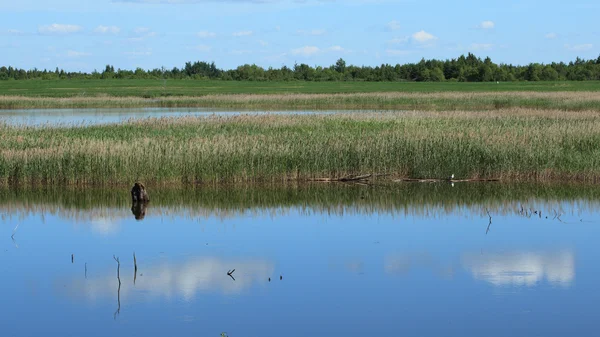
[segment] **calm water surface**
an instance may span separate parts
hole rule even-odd
[[[229,116],[243,114],[325,114],[345,112],[345,113],[353,111],[256,111],[231,110],[208,108],[140,108],[132,109],[105,108],[101,109],[35,109],[13,110],[0,110],[0,122],[4,122],[11,125],[48,126],[65,124],[88,125],[105,124],[116,123],[134,119],[169,117],[225,115]]]
[[[600,189],[593,186],[526,186],[437,184],[429,185],[364,186],[326,185],[185,191],[150,191],[152,202],[136,221],[126,191],[0,190],[0,284],[3,302],[0,323],[3,336],[217,336],[237,336],[597,336],[599,271]],[[120,288],[114,257],[120,260]],[[134,251],[139,265],[136,274],[133,262]]]

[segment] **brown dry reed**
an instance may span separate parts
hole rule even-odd
[[[140,96],[118,97],[101,94],[96,96],[56,97],[32,97],[4,95],[0,97],[0,109],[67,108],[124,108],[147,107],[196,107],[275,110],[273,109],[364,109],[399,110],[492,110],[521,107],[535,109],[550,109],[570,111],[600,110],[600,92],[520,92],[442,92],[420,93],[397,92],[329,94],[214,94],[199,96],[176,96],[144,98]]]
[[[374,113],[356,113],[325,115],[254,115],[145,119],[113,125],[89,126],[34,127],[0,125],[0,185],[127,185],[137,180],[153,185],[170,185],[302,181],[316,178],[371,173],[386,174],[386,180],[400,177],[423,178],[446,178],[453,174],[458,178],[495,178],[507,181],[596,181],[600,176],[600,118],[596,111],[565,112],[560,110],[540,110],[516,108],[481,112],[461,111]]]

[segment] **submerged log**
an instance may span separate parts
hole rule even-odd
[[[317,178],[309,179],[309,181],[322,182],[357,182],[367,180],[374,176],[371,174],[364,174],[366,175],[362,175],[354,176],[352,175],[339,178]]]

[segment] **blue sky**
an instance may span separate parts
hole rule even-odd
[[[199,0],[0,0],[0,64],[26,68],[52,69],[58,67],[73,71],[102,70],[107,63],[125,69],[183,66],[187,61],[215,61],[219,67],[229,69],[245,63],[254,63],[266,67],[292,66],[295,62],[326,66],[343,57],[349,64],[371,65],[417,62],[422,58],[453,58],[470,51],[481,57],[489,56],[496,62],[520,64],[574,60],[577,56],[595,59],[600,53],[600,29],[596,23],[600,2],[588,0],[560,1],[523,1],[501,0],[451,2],[447,1],[385,0],[231,0],[221,1]]]

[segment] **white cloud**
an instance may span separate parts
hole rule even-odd
[[[196,46],[195,46],[191,49],[201,52],[210,52],[212,49],[212,47],[207,45],[198,45]]]
[[[494,45],[493,44],[485,43],[474,43],[470,45],[469,49],[472,51],[488,51],[492,49]]]
[[[344,48],[338,45],[337,45],[330,47],[328,50],[332,52],[342,52],[347,51]]]
[[[87,56],[91,56],[91,53],[82,52],[70,50],[68,50],[67,53],[67,57],[74,58],[84,57]]]
[[[253,51],[245,49],[246,50],[232,50],[230,53],[230,54],[235,55],[243,55],[252,54],[253,52]]]
[[[403,56],[412,53],[411,51],[407,50],[389,49],[388,50],[387,48],[386,53],[388,56]]]
[[[409,36],[406,36],[402,37],[397,37],[392,39],[388,41],[388,44],[401,44],[406,43],[408,42],[410,37]]]
[[[545,36],[546,39],[554,39],[558,37],[558,35],[556,33],[552,32],[551,33],[547,33]]]
[[[269,45],[269,43],[263,40],[259,40],[257,41],[261,46],[265,47]]]
[[[115,26],[106,26],[100,25],[94,29],[95,34],[96,33],[103,34],[117,34],[119,33],[121,29],[119,27]]]
[[[144,50],[137,50],[133,51],[125,52],[123,54],[131,58],[136,58],[146,56],[150,56],[152,55],[152,51],[151,49],[148,49]]]
[[[302,35],[319,36],[324,35],[326,34],[326,30],[322,29],[314,29],[312,30],[297,30],[297,33]]]
[[[420,43],[424,43],[431,42],[437,39],[435,36],[422,30],[418,32],[417,32],[412,35],[412,39],[417,42]]]
[[[57,23],[49,25],[41,26],[38,27],[38,32],[41,34],[64,34],[75,33],[79,32],[83,30],[83,27],[77,25],[65,24],[55,24]]]
[[[401,27],[399,22],[395,20],[392,21],[386,24],[386,29],[390,31],[395,31],[400,30]]]
[[[145,34],[149,32],[150,32],[150,28],[146,27],[137,27],[134,29],[134,33],[139,34]]]
[[[315,46],[306,46],[304,47],[291,50],[291,54],[294,55],[299,55],[308,57],[318,53],[321,52],[319,48]]]
[[[136,36],[128,38],[127,41],[132,42],[141,42],[147,39],[148,38],[154,37],[158,34],[147,27],[136,27],[133,31]]]
[[[12,35],[23,35],[24,33],[25,32],[15,29],[10,29],[6,30],[6,33]]]
[[[593,48],[593,44],[587,43],[589,44],[581,44],[575,45],[565,44],[564,46],[567,50],[580,52],[587,51],[591,50]]]
[[[482,21],[478,26],[478,28],[487,30],[495,28],[495,23],[492,21]]]
[[[241,37],[252,36],[254,32],[249,30],[247,31],[242,31],[234,32],[232,35],[235,37]]]
[[[201,38],[212,38],[216,37],[217,34],[213,32],[207,31],[201,31],[196,34],[196,35]]]

